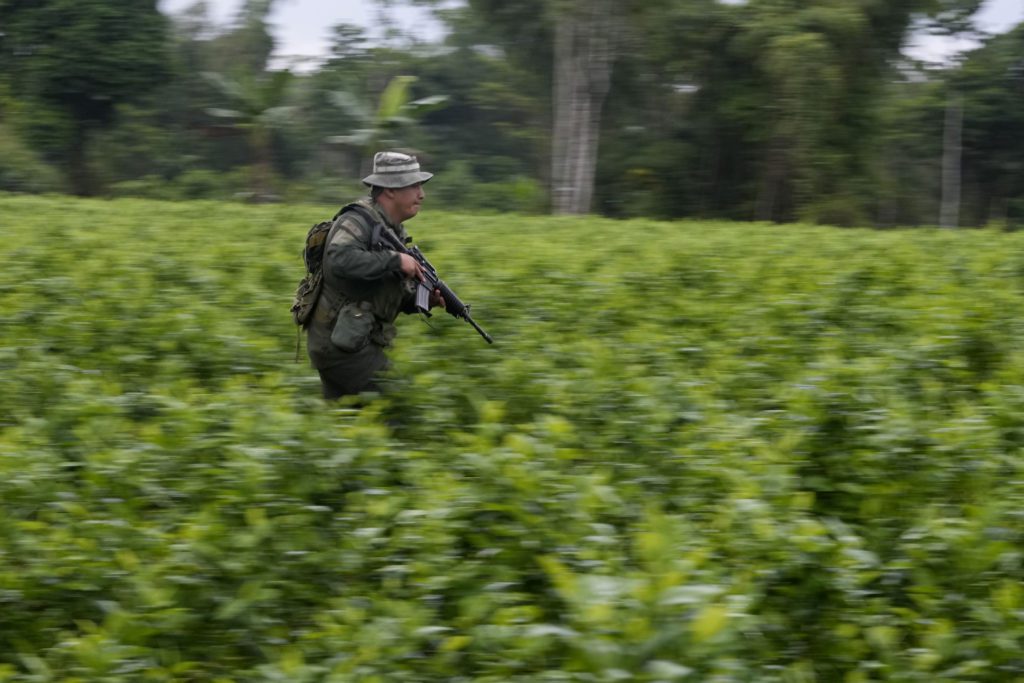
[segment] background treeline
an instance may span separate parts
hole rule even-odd
[[[978,36],[970,23],[982,0],[905,0],[881,3],[862,0],[755,0],[733,5],[712,0],[432,2],[447,31],[435,44],[405,35],[386,22],[372,33],[352,25],[334,26],[329,57],[319,64],[281,64],[267,23],[274,0],[246,0],[229,27],[212,24],[203,1],[171,19],[158,11],[154,0],[109,3],[99,0],[0,0],[0,190],[183,199],[236,197],[336,203],[354,191],[372,150],[384,146],[416,149],[438,175],[431,198],[453,208],[680,218],[692,217],[869,225],[1019,225],[1024,213],[1024,26],[994,37]],[[913,63],[900,52],[912,30],[981,38],[981,47],[940,68]]]

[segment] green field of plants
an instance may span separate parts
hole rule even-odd
[[[878,231],[775,225],[453,215],[427,208],[407,227],[497,343],[488,347],[468,325],[447,316],[403,317],[394,351],[397,391],[363,406],[324,404],[288,314],[306,229],[336,208],[1,196],[0,221],[0,681],[385,683],[396,682],[1006,682],[1024,679],[1024,235],[991,231]]]

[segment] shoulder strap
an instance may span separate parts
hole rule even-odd
[[[345,209],[344,208],[336,214],[332,220],[332,224],[323,243],[323,250],[321,254],[321,269],[323,268],[323,264],[326,258],[327,251],[333,237],[341,223],[342,215]]]
[[[363,217],[371,227],[372,231],[371,236],[371,248],[379,242],[381,231],[384,227],[382,222],[368,209],[360,203],[351,203],[342,208],[339,215],[347,210],[351,210]]]
[[[343,216],[347,211],[352,211],[363,217],[372,228],[371,239],[371,248],[379,242],[381,231],[384,227],[382,222],[377,219],[369,209],[357,202],[353,202],[342,207],[335,215],[332,219],[333,222],[324,242],[324,247],[321,257],[321,268],[323,267],[323,263],[326,258],[327,250],[336,231],[340,225]]]

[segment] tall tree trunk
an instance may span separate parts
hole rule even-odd
[[[762,221],[775,221],[778,217],[779,194],[781,194],[789,165],[789,158],[785,141],[776,137],[772,142],[767,167],[762,177],[755,204],[755,220]]]
[[[961,186],[961,147],[963,112],[963,100],[960,96],[951,95],[948,103],[945,117],[942,168],[942,194],[940,214],[940,226],[944,228],[958,228],[959,221]]]
[[[250,134],[250,146],[253,154],[252,165],[252,183],[253,201],[260,202],[268,200],[272,193],[271,184],[272,180],[271,139],[270,131],[258,122],[253,124],[253,128]]]
[[[79,196],[91,196],[95,194],[95,183],[91,175],[88,162],[87,149],[90,132],[89,126],[83,123],[77,123],[75,127],[72,138],[68,147],[67,172],[68,181],[73,193]]]
[[[617,48],[620,22],[615,11],[618,4],[611,0],[578,0],[562,4],[557,14],[555,31],[554,118],[552,142],[552,207],[555,214],[583,214],[590,211],[593,194],[602,106],[609,90],[612,66]]]

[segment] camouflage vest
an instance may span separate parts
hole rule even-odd
[[[308,231],[303,252],[303,258],[306,269],[306,274],[299,283],[294,294],[291,312],[294,323],[304,329],[308,328],[314,311],[317,307],[323,288],[323,262],[335,228],[341,221],[344,214],[353,210],[369,224],[371,232],[369,244],[372,249],[379,240],[379,231],[386,228],[384,222],[372,203],[365,198],[344,206],[328,221],[323,221],[316,224]]]
[[[380,346],[389,346],[396,334],[394,320],[404,308],[414,289],[410,282],[403,278],[396,265],[394,272],[375,279],[361,279],[347,276],[327,266],[332,254],[332,242],[348,243],[350,248],[368,252],[380,252],[384,249],[378,245],[380,230],[391,230],[403,240],[407,237],[402,226],[390,227],[368,197],[343,207],[324,235],[319,256],[319,278],[317,300],[308,314],[304,326],[308,333],[310,353],[317,356],[333,355],[335,350],[327,342],[332,330],[336,330],[340,310],[349,310],[350,304],[372,314],[372,329],[368,339]]]

